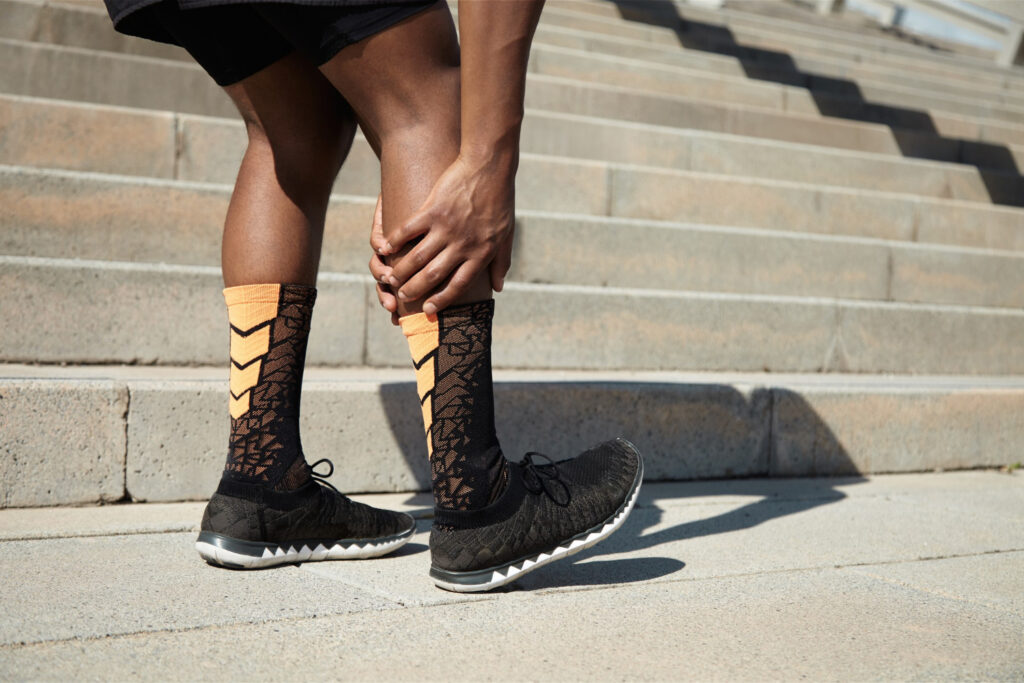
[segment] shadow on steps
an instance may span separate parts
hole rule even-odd
[[[926,111],[868,101],[855,81],[804,71],[788,53],[741,44],[728,27],[684,19],[672,0],[608,0],[614,4],[623,19],[674,30],[682,48],[731,56],[738,60],[747,78],[807,89],[822,116],[889,126],[903,157],[958,163],[976,167],[993,204],[1024,206],[1024,180],[1012,153],[1005,145],[975,140],[945,137],[939,132],[931,115]]]
[[[646,481],[715,480],[686,487],[687,496],[755,496],[759,499],[717,515],[642,534],[662,521],[663,511],[651,494],[641,493],[640,505],[622,530],[607,542],[579,555],[573,560],[652,549],[664,544],[750,528],[782,516],[795,514],[842,500],[846,495],[835,487],[864,481],[842,444],[815,411],[794,391],[756,388],[744,392],[730,385],[623,382],[519,382],[495,384],[497,430],[507,456],[516,461],[527,450],[543,451],[556,460],[572,456],[601,441],[621,436],[635,443],[644,456]],[[429,466],[414,382],[382,385],[380,398],[394,436],[421,490],[430,490]],[[571,573],[571,585],[598,585],[651,580],[683,569],[683,561],[662,557],[610,559],[581,565]],[[816,479],[801,483],[807,489],[780,498],[777,484],[765,478],[778,476],[845,477],[841,479]],[[428,510],[432,503],[429,493],[412,494],[408,502]],[[803,435],[798,439],[789,438],[783,453],[776,446],[780,430]],[[784,417],[775,413],[775,403],[781,395],[785,398]],[[528,583],[534,589],[549,587],[541,580]],[[559,571],[551,576],[564,586],[565,575]]]

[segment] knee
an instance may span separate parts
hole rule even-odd
[[[284,188],[300,188],[320,194],[329,193],[335,178],[352,145],[357,126],[351,111],[322,112],[277,122],[267,122],[254,115],[242,114],[247,133],[249,153],[271,161],[278,179]]]
[[[433,74],[429,85],[420,84],[413,93],[396,93],[393,99],[380,108],[386,113],[380,118],[387,122],[381,133],[382,143],[386,143],[388,138],[399,144],[405,144],[410,137],[421,139],[425,136],[446,145],[458,144],[460,127],[460,78],[458,65],[454,67],[442,69]]]

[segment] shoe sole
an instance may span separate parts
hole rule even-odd
[[[233,569],[258,569],[279,565],[315,561],[376,558],[392,552],[404,546],[412,537],[416,530],[415,525],[408,530],[397,535],[375,539],[341,540],[298,540],[280,544],[246,541],[203,530],[194,545],[202,558],[212,565]]]
[[[635,505],[643,478],[643,462],[638,450],[627,441],[639,458],[639,467],[629,494],[617,511],[602,523],[557,545],[554,549],[491,568],[469,572],[453,572],[431,567],[430,574],[437,587],[454,592],[481,592],[494,589],[519,579],[526,574],[550,563],[573,555],[591,547],[604,540],[622,526]]]

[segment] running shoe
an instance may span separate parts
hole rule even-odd
[[[507,584],[540,567],[593,546],[620,528],[635,505],[643,476],[642,458],[634,445],[622,438],[599,445],[572,459],[555,462],[542,454],[530,453],[518,464],[508,463],[508,477],[505,490],[494,503],[482,509],[470,511],[436,510],[430,538],[432,561],[430,575],[438,587],[455,592],[487,591]]]
[[[407,514],[383,510],[352,501],[323,479],[334,471],[329,460],[320,460],[313,467],[326,462],[331,470],[324,475],[313,474],[309,481],[294,491],[280,492],[224,479],[206,507],[196,545],[197,552],[210,564],[233,569],[251,569],[311,561],[373,558],[392,552],[406,544],[415,532],[415,521]]]

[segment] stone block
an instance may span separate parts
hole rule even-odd
[[[95,503],[120,500],[124,496],[125,418],[128,407],[128,392],[122,384],[105,380],[86,380],[74,381],[19,379],[0,379],[0,508]]]
[[[892,273],[891,298],[896,301],[915,302],[930,302],[979,306],[1024,308],[1024,255],[1017,254],[946,249],[924,249],[907,246],[892,246]]]
[[[1003,250],[1024,251],[1024,211],[1012,208],[990,207],[967,202],[922,202],[918,206],[918,228],[916,241],[969,246],[977,246]]]
[[[866,392],[838,387],[818,389],[808,387],[798,390],[774,389],[771,474],[775,476],[802,476],[919,471],[996,466],[1019,460],[1020,444],[1024,442],[1024,398],[1019,391],[993,389],[929,390],[899,389]]]
[[[753,82],[716,74],[708,74],[695,70],[684,70],[674,67],[560,48],[537,46],[531,52],[531,72],[539,74],[567,78],[678,96],[704,99],[774,109],[782,109],[782,90],[776,85]]]
[[[634,381],[612,382],[569,382],[497,382],[495,398],[498,433],[507,454],[514,459],[530,450],[541,450],[555,458],[571,457],[600,441],[622,436],[634,442],[644,455],[646,480],[759,476],[767,471],[770,402],[766,391],[743,385],[663,383]]]
[[[723,228],[631,221],[522,215],[519,219],[516,249],[510,279],[521,282],[760,294],[831,296],[864,299],[887,298],[888,258],[885,246],[877,244]],[[575,258],[565,259],[566,244],[575,245]]]
[[[686,131],[596,118],[531,110],[524,120],[520,145],[523,152],[554,156],[583,158],[621,163],[660,166],[677,169],[689,168],[689,147],[691,143]]]
[[[10,362],[147,363],[170,364],[219,364],[227,362],[227,329],[219,268],[101,263],[10,257],[0,257],[0,285],[20,295],[0,301],[0,312],[9,319],[25,321],[21,325],[0,330],[1,359]],[[338,365],[359,364],[362,358],[366,286],[362,278],[332,274],[320,280],[318,314],[314,320],[309,356],[310,363]],[[174,306],[154,306],[154,302],[173,302]]]
[[[0,96],[0,159],[4,164],[67,169],[153,177],[171,178],[174,174],[175,137],[173,114],[159,112],[137,112],[116,108],[46,102],[18,97]]]
[[[939,305],[867,304],[844,302],[840,308],[839,334],[830,369],[849,372],[886,372],[916,374],[1006,375],[1024,373],[1024,311],[1005,309],[974,309]]]
[[[220,239],[230,188],[115,179],[101,179],[81,174],[8,168],[0,170],[0,204],[6,208],[0,214],[0,253],[21,255],[133,261],[160,261],[212,265],[220,262]]]
[[[0,62],[20,65],[19,69],[4,69],[0,74],[0,92],[13,94],[229,117],[237,116],[237,111],[221,88],[196,64],[169,60],[155,60],[127,55],[14,41],[0,40]],[[150,87],[154,83],[159,83],[161,88]]]
[[[608,165],[601,162],[575,161],[566,159],[556,159],[523,154],[516,179],[516,195],[518,204],[527,209],[598,215],[607,214],[609,201],[608,194]]]
[[[494,364],[507,368],[655,369],[818,370],[829,346],[835,317],[834,307],[827,302],[782,300],[726,295],[679,294],[636,290],[582,290],[572,287],[509,285],[496,310]],[[559,316],[543,315],[548,310],[559,310]]]

